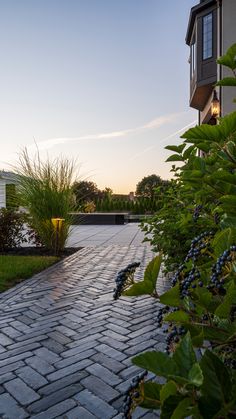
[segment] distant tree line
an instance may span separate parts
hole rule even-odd
[[[74,183],[73,188],[77,210],[84,212],[129,212],[133,214],[143,214],[154,213],[160,208],[161,196],[168,185],[169,181],[160,179],[160,176],[154,174],[143,178],[137,185],[134,196],[124,195],[118,195],[114,194],[111,188],[107,187],[103,190],[100,190],[94,182],[90,181],[78,181]]]

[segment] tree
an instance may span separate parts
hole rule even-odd
[[[140,197],[144,197],[153,199],[155,195],[155,188],[159,187],[164,185],[167,181],[163,181],[160,176],[153,174],[143,178],[137,185],[136,188],[136,196]]]
[[[94,182],[90,181],[78,181],[80,182],[75,182],[73,185],[73,190],[76,197],[76,203],[79,204],[89,201],[93,201],[98,197],[99,191],[98,187],[97,186]]]

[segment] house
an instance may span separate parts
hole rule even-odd
[[[230,75],[227,69],[223,68],[216,63],[217,58],[225,54],[226,50],[233,44],[236,43],[236,0],[201,0],[198,4],[191,9],[186,37],[186,42],[190,49],[190,106],[199,111],[199,124],[207,123],[210,124],[216,124],[216,115],[212,109],[212,99],[219,100],[221,117],[231,112],[236,110],[236,106],[233,102],[235,95],[235,89],[215,87],[215,83],[225,77]]]
[[[15,186],[17,182],[16,183],[16,178],[15,174],[11,172],[1,171],[0,172],[0,208],[6,208],[7,202],[7,190]]]

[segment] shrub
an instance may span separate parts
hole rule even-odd
[[[219,124],[214,126],[204,125],[190,129],[183,135],[184,143],[179,146],[170,146],[166,148],[176,153],[167,160],[173,162],[180,161],[183,165],[179,168],[172,167],[178,179],[171,196],[172,203],[168,203],[168,194],[164,201],[164,205],[158,216],[158,226],[153,219],[151,226],[156,235],[153,245],[157,244],[159,234],[165,257],[171,257],[176,264],[182,255],[183,259],[172,277],[171,288],[158,298],[163,305],[157,316],[157,328],[165,326],[163,332],[167,333],[165,353],[154,351],[143,353],[132,359],[134,364],[164,378],[164,384],[159,384],[160,379],[146,383],[144,372],[133,380],[126,396],[124,410],[125,418],[131,418],[132,411],[138,406],[160,410],[162,418],[197,418],[201,419],[236,418],[236,249],[236,112],[218,120]],[[148,294],[156,297],[154,278],[157,277],[153,263],[146,268],[143,282],[126,282],[125,278],[119,278],[117,299],[121,292],[125,295],[135,295]],[[228,65],[235,76],[236,64],[236,43],[218,63]],[[188,252],[181,251],[176,242],[172,242],[168,230],[174,213],[174,223],[171,229],[172,233],[179,234],[181,245],[184,246],[184,233],[186,242],[192,237]],[[236,86],[234,78],[228,78],[220,84]],[[196,153],[199,149],[205,153],[205,158],[198,157]],[[198,229],[198,234],[194,237],[193,221]],[[214,228],[203,231],[204,227],[210,227],[214,219]],[[172,248],[177,252],[177,256],[171,254]]]
[[[19,247],[22,242],[26,241],[25,236],[23,229],[24,224],[25,220],[24,215],[20,213],[18,213],[11,209],[1,208],[0,211],[0,251],[5,251],[11,248]]]

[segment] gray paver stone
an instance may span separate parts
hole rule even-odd
[[[28,415],[21,407],[17,405],[16,401],[8,394],[4,394],[0,395],[0,417],[8,419],[23,419],[28,417]]]
[[[109,402],[119,396],[119,392],[94,375],[90,375],[81,381],[81,384],[86,388],[87,388],[102,399],[108,402]]]
[[[65,414],[64,419],[79,419],[77,418],[86,419],[96,419],[96,417],[83,407],[79,406],[76,407],[70,411]]]
[[[31,418],[38,419],[52,419],[60,417],[58,416],[60,415],[67,412],[76,405],[76,402],[75,401],[71,399],[67,399],[51,407],[45,411],[36,415],[32,416],[31,417]],[[63,418],[67,418],[68,417],[63,415]],[[82,419],[84,418],[82,417],[80,418]],[[79,419],[79,417],[77,417],[78,419]]]
[[[24,383],[20,378],[16,378],[4,384],[5,389],[17,400],[23,405],[27,405],[32,402],[39,399],[40,397],[37,393]]]
[[[48,384],[48,382],[44,377],[29,366],[25,366],[17,370],[16,373],[24,382],[34,389],[37,389],[47,384]]]
[[[117,412],[116,410],[104,401],[99,398],[86,389],[86,390],[83,391],[77,394],[77,395],[73,397],[80,402],[82,406],[83,406],[97,417],[97,418],[102,419],[109,419],[113,417]]]

